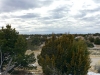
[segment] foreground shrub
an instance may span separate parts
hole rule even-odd
[[[41,53],[38,57],[39,61],[38,61],[39,63],[42,67],[43,71],[45,75],[51,75],[55,73],[52,70],[54,69],[62,75],[64,74],[69,75],[69,74],[74,75],[86,75],[88,71],[88,70],[90,67],[90,62],[89,53],[87,49],[86,43],[84,41],[80,40],[74,40],[74,36],[69,34],[68,35],[64,35],[58,38],[54,37],[56,36],[54,34],[51,39],[50,39],[45,42],[45,46],[42,49]],[[59,74],[54,74],[57,75]]]

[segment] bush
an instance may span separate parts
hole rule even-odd
[[[98,37],[94,40],[94,44],[100,45],[100,38]]]
[[[95,46],[90,42],[86,41],[87,47],[91,47],[91,48]]]
[[[62,74],[70,75],[68,74],[77,75],[86,75],[88,71],[88,70],[90,67],[90,62],[89,53],[87,49],[86,43],[85,42],[81,40],[77,40],[77,41],[75,40],[73,35],[67,34],[69,35],[64,34],[66,35],[62,35],[62,37],[56,38],[54,34],[51,39],[50,39],[45,42],[45,46],[42,49],[41,53],[38,57],[39,61],[38,62],[42,67],[43,71],[45,74],[46,75],[50,75],[54,74],[51,72],[54,72],[50,70],[55,69],[57,69],[55,70],[61,73]],[[46,69],[49,67],[51,69]]]
[[[93,37],[89,37],[89,41],[92,42],[94,42],[94,38]]]

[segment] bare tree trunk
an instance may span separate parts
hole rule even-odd
[[[7,67],[6,67],[6,70],[4,72],[2,72],[2,75],[7,75],[9,70],[10,71],[14,67],[14,65],[11,65],[11,62],[12,62],[12,58],[10,60]],[[11,66],[10,65],[11,65]]]

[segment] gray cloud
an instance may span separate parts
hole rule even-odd
[[[3,19],[8,19],[9,17],[5,15],[0,17]]]
[[[100,3],[100,0],[92,0],[96,3]]]
[[[68,12],[69,11],[69,7],[68,9],[69,5],[68,7],[64,5],[65,6],[58,7],[52,11],[55,12],[62,12],[64,11]]]
[[[24,10],[28,9],[37,8],[42,6],[46,6],[51,4],[52,2],[52,0],[2,0],[4,1],[0,1],[2,5],[0,7],[1,7],[0,10],[2,12],[10,12],[20,10]]]
[[[53,19],[59,19],[65,17],[66,13],[68,13],[69,12],[68,7],[64,6],[60,6],[62,7],[59,7],[53,10],[49,11],[49,12],[51,16],[49,16]]]
[[[27,14],[20,16],[16,16],[14,17],[21,18],[25,18],[23,19],[28,18],[35,18],[33,19],[40,17],[40,14],[32,13],[27,13]]]
[[[60,20],[65,17],[66,17],[66,16],[69,11],[66,6],[60,6],[62,7],[58,7],[52,10],[50,10],[48,11],[49,15],[49,16],[39,18],[38,20],[42,21],[41,22],[41,23],[46,24],[46,25],[56,23],[60,21],[58,20]]]
[[[56,19],[60,19],[64,17],[66,17],[66,16],[69,11],[67,7],[66,6],[63,6],[59,7],[55,8],[57,9],[51,10],[48,11],[49,15],[50,16],[42,17],[41,20],[44,20],[46,23],[47,25],[49,19],[51,23],[52,19],[54,23],[56,20]],[[45,21],[46,20],[48,21]]]
[[[82,11],[84,12],[80,12],[80,13],[73,16],[75,19],[80,18],[82,18],[86,16],[86,12]]]
[[[98,7],[96,8],[90,9],[80,10],[80,12],[88,13],[92,13],[99,12],[100,11],[100,7]]]
[[[80,20],[83,20],[88,22],[92,22],[96,20],[95,17],[91,17],[93,16],[89,17],[85,17]]]
[[[93,23],[98,24],[100,22],[99,18],[100,20],[100,15],[99,14],[94,16],[92,15],[88,17],[83,17],[79,20],[82,20],[86,22],[91,22],[91,23],[95,22]]]
[[[89,9],[85,8],[86,9],[82,9],[78,11],[79,13],[73,16],[75,19],[79,19],[87,21],[92,21],[96,19],[99,15],[98,16],[94,16],[90,14],[95,14],[96,12],[100,12],[100,7],[96,7],[98,8]],[[88,14],[92,16],[89,17],[86,17]]]

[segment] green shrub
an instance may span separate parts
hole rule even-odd
[[[94,44],[99,45],[100,45],[100,38],[98,37],[94,40]]]
[[[89,41],[92,42],[94,42],[94,38],[93,37],[89,37]]]
[[[90,42],[86,41],[87,47],[91,47],[91,48],[95,46]]]
[[[52,71],[51,72],[50,70],[51,69],[51,70],[54,68],[55,69],[62,74],[70,75],[68,74],[75,75],[86,75],[88,71],[88,70],[90,67],[90,62],[89,53],[87,49],[86,43],[85,42],[81,40],[77,40],[77,41],[75,40],[73,35],[67,34],[69,35],[64,34],[66,35],[62,35],[62,37],[56,38],[54,34],[51,39],[50,39],[45,42],[45,46],[42,49],[41,53],[38,57],[39,61],[38,62],[42,67],[43,71],[45,74],[46,75],[51,75],[53,74]],[[47,69],[48,67],[51,68],[49,69]]]

